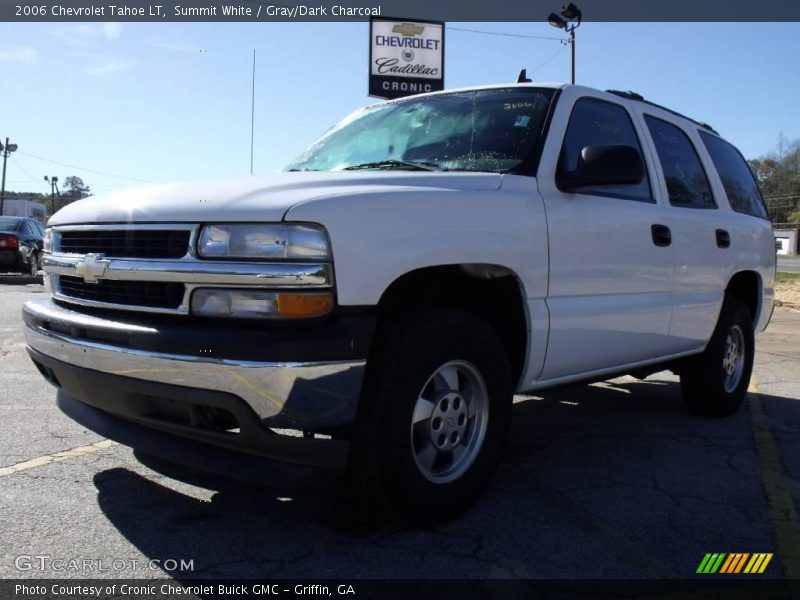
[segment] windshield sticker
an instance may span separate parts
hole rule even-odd
[[[514,127],[528,127],[531,119],[530,115],[518,115],[515,120]]]
[[[526,101],[524,102],[507,102],[503,104],[504,110],[513,110],[527,108],[534,108],[534,103]]]

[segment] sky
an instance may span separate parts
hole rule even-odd
[[[80,176],[96,195],[145,182],[250,175],[252,52],[256,50],[255,175],[276,173],[343,116],[359,107],[379,101],[367,95],[368,23],[1,23],[0,29],[0,140],[8,137],[20,147],[8,162],[7,190],[50,192],[43,176]],[[577,83],[604,89],[634,90],[648,99],[708,123],[752,158],[774,150],[781,133],[789,140],[800,139],[800,23],[585,23],[577,31]],[[447,23],[445,66],[447,88],[514,81],[523,66],[535,81],[569,81],[569,47],[558,40],[564,33],[543,23]],[[550,38],[536,39],[470,32],[465,29]]]

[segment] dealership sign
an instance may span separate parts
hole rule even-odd
[[[389,99],[416,94],[444,90],[444,23],[427,21],[393,20],[382,18],[373,18],[370,22],[369,95]]]

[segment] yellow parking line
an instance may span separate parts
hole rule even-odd
[[[800,518],[791,495],[784,482],[788,481],[777,449],[777,445],[765,418],[762,401],[758,395],[758,385],[754,375],[747,391],[751,393],[750,400],[750,411],[755,441],[760,463],[763,483],[769,507],[768,515],[774,530],[777,544],[777,553],[785,570],[785,576],[793,579],[800,577]],[[763,572],[769,560],[760,565],[759,572]]]
[[[57,462],[79,457],[117,445],[117,443],[110,440],[102,440],[92,444],[54,453],[55,454],[45,455],[9,466],[0,468],[0,477],[8,476],[23,471],[46,465],[53,462]]]

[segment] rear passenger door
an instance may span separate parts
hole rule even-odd
[[[643,110],[642,117],[657,159],[659,193],[668,201],[674,261],[673,290],[673,315],[670,330],[672,351],[676,353],[701,349],[710,337],[716,323],[721,305],[731,258],[730,246],[730,233],[726,217],[728,213],[720,210],[714,196],[708,174],[713,168],[706,160],[695,126],[683,128],[683,121],[650,111],[649,107]]]
[[[641,127],[631,115],[624,102],[613,102],[602,96],[595,97],[577,88],[567,88],[559,101],[542,157],[537,178],[547,215],[550,260],[547,304],[550,318],[550,327],[545,364],[539,380],[559,379],[604,370],[664,355],[669,346],[668,334],[671,310],[672,247],[653,232],[667,233],[665,207],[656,203],[651,186],[653,163],[641,142]],[[587,146],[623,144],[639,149],[649,175],[640,183],[591,189],[581,188],[578,193],[562,192],[555,183],[560,161],[571,171],[582,149]]]

